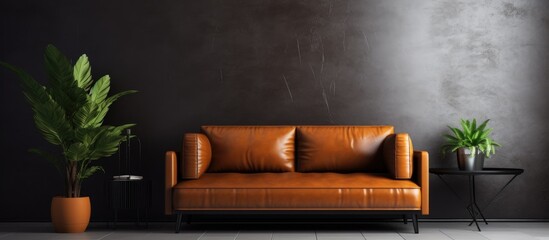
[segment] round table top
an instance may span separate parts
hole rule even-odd
[[[438,175],[519,175],[523,173],[525,169],[513,168],[483,168],[483,170],[475,171],[470,171],[460,170],[457,168],[430,168],[429,172]]]

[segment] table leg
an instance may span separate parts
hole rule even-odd
[[[473,174],[472,179],[472,192],[473,196],[472,198],[473,200],[470,206],[471,208],[471,210],[476,217],[477,215],[477,214],[481,216],[486,225],[488,225],[488,223],[482,212],[478,206],[476,199],[476,188],[475,177]],[[473,222],[471,222],[470,221],[469,226],[471,226]]]
[[[481,217],[482,217],[486,225],[488,225],[488,223],[486,219],[480,209],[477,204],[476,197],[476,190],[475,177],[473,174],[472,178],[473,184],[473,192],[472,190],[473,196],[473,204],[476,209]]]
[[[470,202],[468,206],[467,205],[467,210],[468,210],[470,214],[473,219],[474,224],[475,223],[478,230],[480,232],[481,230],[476,219],[476,214],[473,206],[475,203],[474,204],[475,199],[474,194],[474,176],[469,176],[469,184],[470,198]]]

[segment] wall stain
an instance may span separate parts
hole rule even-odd
[[[528,12],[526,9],[515,6],[513,3],[508,3],[508,2],[503,4],[504,9],[502,10],[503,15],[509,18],[523,18],[527,16]]]
[[[500,35],[501,22],[505,18],[498,14],[501,5],[490,2],[482,1],[445,1],[436,5],[432,11],[430,32],[433,43],[437,45],[443,54],[442,62],[444,67],[442,81],[440,87],[441,92],[445,96],[444,100],[449,106],[462,113],[474,110],[471,105],[478,101],[486,104],[497,101],[498,96],[503,90],[501,85],[495,84],[496,80],[491,76],[500,72],[500,56],[504,46]],[[508,10],[514,14],[521,11],[515,10]]]

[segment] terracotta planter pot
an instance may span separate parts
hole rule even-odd
[[[91,205],[89,197],[70,198],[62,197],[53,197],[51,207],[51,216],[55,231],[61,233],[80,233],[85,231],[89,223],[91,212]]]

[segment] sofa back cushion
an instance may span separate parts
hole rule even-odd
[[[211,159],[211,146],[208,139],[204,134],[198,133],[185,133],[183,140],[183,148],[181,162],[181,179],[199,179],[202,174],[208,169]]]
[[[393,126],[297,126],[297,172],[381,172],[386,171],[385,165],[382,159],[382,144],[385,138],[394,132]]]
[[[270,172],[291,172],[295,171],[295,126],[203,126],[202,129],[210,141],[212,150],[212,157],[208,172],[238,172],[247,173]]]
[[[383,144],[383,153],[386,167],[389,173],[396,179],[411,179],[413,172],[413,146],[412,141],[408,133],[398,133],[389,135],[385,140]]]

